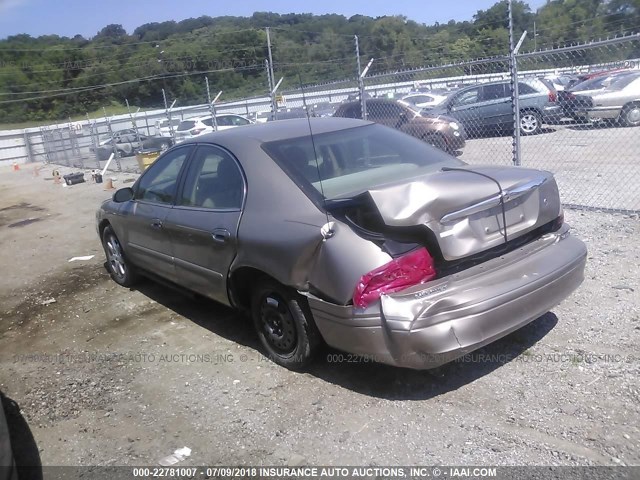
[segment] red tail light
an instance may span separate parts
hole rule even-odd
[[[204,131],[206,129],[193,129],[192,131],[191,129],[191,134],[193,135],[197,135]]]
[[[424,247],[394,260],[362,276],[356,287],[353,297],[354,305],[364,308],[379,298],[382,294],[395,292],[433,279],[436,275],[433,258]]]
[[[556,92],[550,90],[548,96],[548,101],[551,102],[556,102],[557,100],[557,96]]]

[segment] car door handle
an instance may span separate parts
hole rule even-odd
[[[226,229],[215,229],[212,233],[212,239],[217,243],[226,243],[232,234]]]
[[[154,219],[151,224],[150,224],[152,228],[156,229],[160,229],[163,227],[163,223],[162,221],[158,219]]]

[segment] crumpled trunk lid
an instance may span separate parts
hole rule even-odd
[[[466,166],[459,169],[439,172],[419,177],[407,182],[372,189],[367,192],[387,227],[408,227],[425,225],[434,233],[444,260],[455,260],[478,253],[504,243],[506,238],[511,240],[555,220],[562,212],[557,185],[550,172],[514,167],[476,166]],[[504,218],[502,205],[504,200]],[[505,233],[504,220],[507,226]]]

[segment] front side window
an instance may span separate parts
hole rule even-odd
[[[452,106],[459,106],[470,105],[478,102],[479,94],[479,88],[473,88],[473,89],[463,92],[459,94],[453,99]]]
[[[135,189],[135,199],[154,203],[167,204],[173,204],[176,192],[179,174],[186,158],[191,150],[191,147],[186,147],[173,150],[162,156],[155,162],[149,168],[140,179]]]
[[[200,146],[190,162],[190,166],[185,179],[184,186],[180,200],[177,204],[184,206],[217,209],[241,209],[244,193],[244,183],[242,174],[236,162],[229,153],[215,146]]]

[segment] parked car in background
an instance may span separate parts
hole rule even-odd
[[[465,146],[466,134],[463,126],[452,118],[442,115],[434,115],[424,114],[408,105],[398,101],[374,98],[366,101],[367,115],[368,120],[394,128],[420,139],[444,151],[452,153],[461,149]],[[361,102],[342,103],[335,112],[334,117],[357,118],[362,118]]]
[[[272,114],[273,113],[269,110],[265,110],[267,111],[263,111],[255,112],[254,121],[254,123],[264,123],[268,121]]]
[[[634,73],[627,70],[620,70],[612,72],[605,72],[592,75],[587,79],[563,91],[558,93],[558,102],[562,109],[565,116],[580,122],[584,122],[589,121],[585,113],[585,109],[590,106],[591,96],[607,89],[615,79]]]
[[[180,123],[181,119],[171,119],[171,122],[167,119],[163,120],[157,120],[155,123],[155,131],[157,136],[168,137],[172,137],[172,129],[174,133]]]
[[[406,95],[401,98],[402,101],[408,104],[421,109],[422,108],[432,107],[437,105],[443,102],[450,95],[444,92],[439,94],[433,93],[415,93]]]
[[[178,143],[188,139],[209,133],[214,132],[213,118],[209,115],[186,119],[181,121],[175,131],[176,141]],[[252,124],[253,122],[242,116],[234,114],[220,114],[216,116],[217,130],[221,131],[232,128]]]
[[[511,83],[505,80],[485,83],[465,87],[451,94],[443,103],[424,110],[432,114],[451,116],[463,124],[469,136],[473,136],[490,131],[513,131],[513,120],[511,100]],[[557,102],[557,93],[550,83],[545,83],[538,79],[523,79],[518,82],[520,113],[520,130],[523,135],[533,135],[541,132],[543,123],[555,123],[561,118],[561,110]]]
[[[115,154],[117,158],[132,156],[141,150],[145,150],[154,149],[163,152],[174,144],[173,139],[168,137],[152,137],[139,133],[132,129],[125,129],[113,133],[113,136],[108,135],[100,137],[99,144],[96,152],[99,160],[107,160],[114,151],[115,144]]]
[[[331,117],[335,112],[337,105],[329,102],[319,102],[310,104],[309,103],[309,107],[314,116],[319,117]]]
[[[530,323],[563,300],[582,283],[587,251],[583,243],[571,235],[566,225],[556,183],[551,172],[508,166],[471,166],[400,131],[370,122],[340,118],[311,118],[273,122],[213,133],[178,145],[159,157],[131,186],[119,190],[97,211],[96,224],[112,279],[124,287],[132,286],[140,273],[151,274],[251,315],[261,344],[269,359],[292,370],[306,367],[323,344],[379,362],[416,369],[433,368],[471,352]]]
[[[268,122],[278,120],[283,120],[297,118],[307,118],[307,116],[313,116],[312,112],[307,113],[306,109],[302,107],[296,108],[286,108],[278,110],[275,115],[272,112],[267,119]]]
[[[559,92],[569,88],[580,81],[578,75],[568,74],[563,74],[561,75],[552,75],[540,78],[550,82],[553,86],[557,92]]]
[[[576,97],[580,106],[576,108],[576,116],[592,121],[601,120],[616,121],[625,126],[640,126],[640,71],[615,75],[600,90],[587,92]]]

